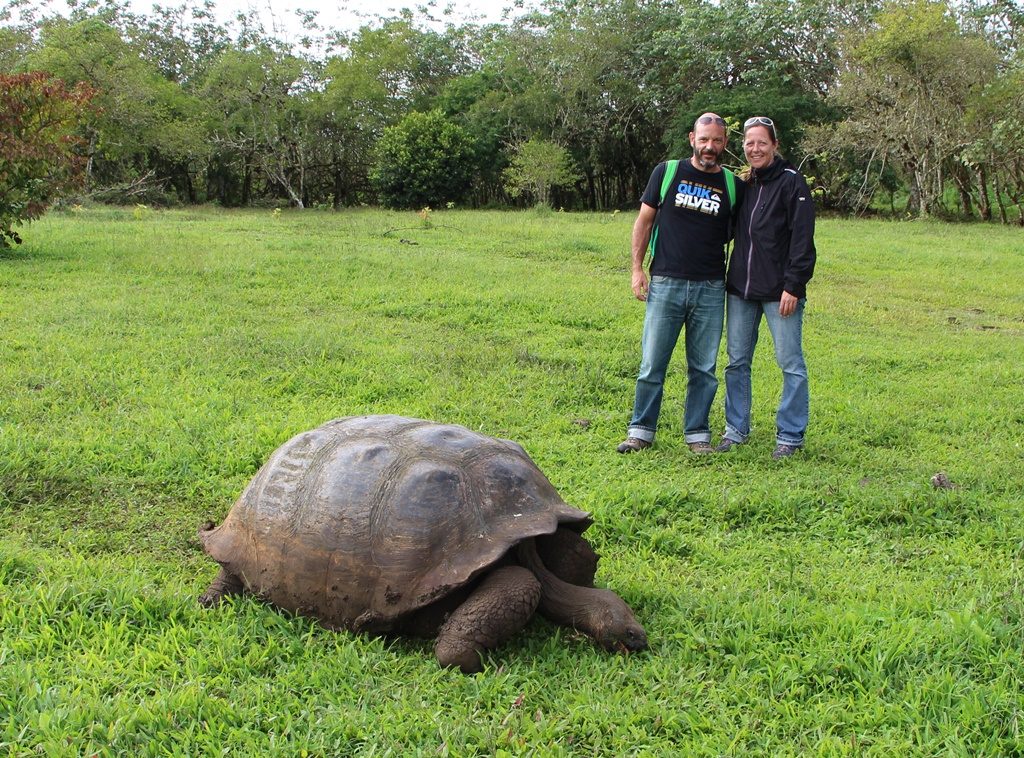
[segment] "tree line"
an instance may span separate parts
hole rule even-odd
[[[1024,9],[1016,0],[884,3],[877,0],[552,0],[501,25],[431,20],[429,7],[376,18],[350,34],[321,27],[312,13],[302,14],[309,35],[289,45],[250,14],[219,24],[211,1],[155,8],[141,15],[116,0],[73,2],[67,15],[55,15],[27,0],[9,0],[0,11],[0,76],[43,72],[77,98],[74,129],[84,176],[83,195],[101,201],[163,204],[212,202],[232,206],[287,203],[299,207],[380,203],[391,207],[498,206],[540,203],[591,210],[634,207],[656,162],[689,154],[687,135],[696,116],[708,109],[724,115],[734,129],[729,164],[742,164],[738,126],[751,114],[774,118],[786,153],[812,180],[822,207],[849,213],[886,210],[901,215],[979,218],[1021,224],[1024,208],[1024,61],[1021,51]]]

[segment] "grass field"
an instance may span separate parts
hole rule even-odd
[[[643,307],[629,293],[628,248],[631,214],[433,212],[428,229],[417,215],[368,211],[294,213],[90,209],[46,218],[25,230],[26,245],[0,255],[0,755],[601,755],[1004,755],[1024,753],[1024,497],[1024,258],[1019,230],[995,226],[824,220],[818,230],[819,265],[809,290],[805,345],[811,377],[812,422],[805,453],[785,462],[770,461],[779,378],[766,334],[755,362],[755,426],[751,443],[726,456],[692,458],[683,445],[681,423],[685,367],[678,355],[670,375],[657,446],[641,455],[617,456],[632,402]],[[485,673],[469,677],[437,668],[429,642],[338,634],[246,599],[206,612],[194,600],[216,572],[193,538],[201,520],[219,520],[269,453],[293,435],[336,416],[391,413],[448,421],[521,442],[568,502],[595,514],[589,536],[602,555],[598,580],[627,599],[650,634],[651,651],[626,658],[601,652],[585,638],[536,618],[522,635],[488,657]],[[941,470],[957,486],[935,489],[930,478]],[[723,424],[720,397],[712,417],[716,436]]]

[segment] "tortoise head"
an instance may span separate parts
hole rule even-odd
[[[587,621],[584,628],[604,649],[626,653],[645,650],[648,645],[646,632],[636,619],[631,609],[618,595],[609,590],[594,589],[589,591],[587,599]]]

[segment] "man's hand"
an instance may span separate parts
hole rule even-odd
[[[779,312],[781,317],[787,317],[793,314],[796,310],[798,303],[798,298],[789,293],[784,291],[780,300]]]
[[[643,270],[633,271],[632,278],[632,290],[636,298],[644,303],[647,300],[648,286],[648,278]]]
[[[636,298],[642,302],[647,300],[649,284],[643,265],[658,209],[642,202],[632,230],[631,239],[631,265],[632,275],[631,288]]]

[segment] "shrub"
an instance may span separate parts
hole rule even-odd
[[[448,202],[456,202],[464,198],[471,185],[474,167],[474,147],[472,138],[462,127],[450,121],[438,110],[426,113],[412,112],[396,125],[385,130],[378,144],[376,165],[372,178],[382,204],[394,208],[444,207]]]
[[[537,205],[546,207],[550,206],[550,195],[553,187],[571,186],[581,177],[574,165],[568,150],[557,144],[541,140],[532,139],[517,146],[510,166],[505,170],[503,175],[506,182],[506,188],[513,198],[525,194],[533,198]]]
[[[74,133],[93,95],[92,90],[81,84],[69,89],[63,81],[41,72],[13,75],[0,75],[0,247],[9,247],[11,242],[20,243],[22,239],[12,227],[40,217],[49,205],[63,193],[79,184],[84,174],[85,158],[77,151],[81,141]]]

